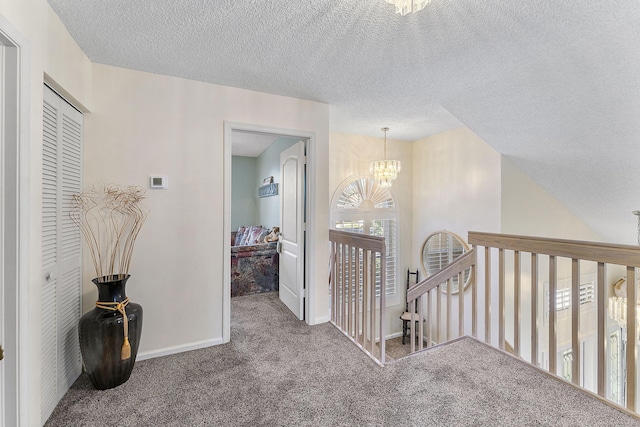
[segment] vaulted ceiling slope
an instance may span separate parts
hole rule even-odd
[[[548,190],[608,241],[636,244],[636,223],[631,211],[640,208],[640,174],[634,170],[640,159],[640,8],[638,0],[573,0],[551,1],[509,0],[435,0],[423,11],[402,17],[393,13],[393,7],[382,0],[257,1],[253,0],[48,0],[86,54],[94,62],[329,103],[332,131],[378,136],[381,125],[391,126],[390,138],[414,140],[465,125]]]

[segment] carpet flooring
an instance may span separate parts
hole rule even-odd
[[[406,337],[405,344],[402,344],[402,337],[395,337],[397,338],[387,339],[385,344],[386,350],[386,360],[389,361],[400,359],[409,355],[411,350],[410,339]],[[426,341],[422,344],[426,347]],[[419,347],[416,341],[416,349]]]
[[[128,382],[114,389],[103,391],[94,390],[84,373],[65,395],[45,426],[380,426],[625,426],[640,425],[639,420],[604,404],[598,400],[546,375],[511,357],[468,338],[435,348],[379,367],[330,324],[309,326],[297,320],[278,299],[275,293],[232,298],[231,343],[138,362]]]

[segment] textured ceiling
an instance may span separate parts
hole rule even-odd
[[[234,130],[232,133],[232,155],[234,156],[257,157],[277,139],[278,139],[278,135],[267,134],[256,132],[242,131]]]
[[[569,0],[553,1],[507,0],[435,0],[423,11],[403,17],[393,14],[393,7],[382,0],[320,0],[293,2],[289,0],[90,0],[48,0],[91,61],[112,65],[329,103],[332,131],[378,136],[380,126],[390,126],[389,138],[413,140],[465,125],[500,152],[505,155],[608,240],[634,244],[636,240],[636,223],[631,211],[640,208],[640,174],[634,170],[640,161],[640,9],[638,0]]]

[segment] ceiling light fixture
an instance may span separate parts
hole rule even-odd
[[[397,160],[388,160],[386,152],[386,134],[389,130],[388,126],[380,129],[384,132],[384,160],[376,161],[370,163],[370,172],[379,185],[384,188],[388,188],[392,186],[392,182],[396,179],[398,174],[401,170],[401,161]]]
[[[385,0],[387,3],[395,5],[396,11],[399,14],[403,16],[409,13],[417,12],[425,8],[432,0]]]

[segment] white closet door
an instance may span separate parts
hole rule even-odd
[[[41,410],[43,424],[70,386],[80,375],[82,366],[78,340],[77,324],[81,314],[81,247],[80,232],[70,218],[71,196],[81,191],[83,116],[51,90],[44,86],[43,116],[42,193],[42,256],[43,270],[41,320],[41,393],[42,403]]]

